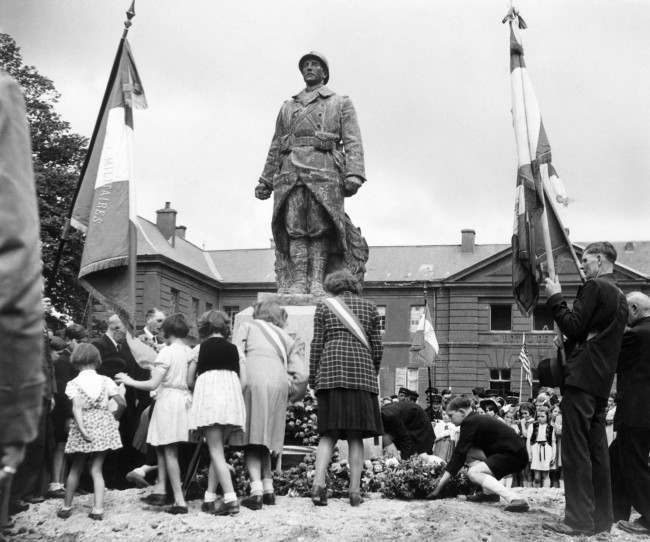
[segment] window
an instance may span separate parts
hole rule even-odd
[[[539,305],[534,308],[533,315],[533,330],[538,331],[552,331],[554,328],[554,321],[551,312],[546,305]]]
[[[199,299],[193,297],[192,300],[192,313],[194,317],[195,321],[198,321],[199,315]]]
[[[180,312],[180,291],[172,287],[170,291],[171,294],[170,313],[173,314]]]
[[[424,313],[424,305],[415,305],[410,307],[409,330],[410,333],[415,333],[419,324],[421,318]]]
[[[512,315],[511,305],[490,305],[490,331],[511,331]]]
[[[511,377],[511,368],[506,368],[504,369],[490,369],[490,390],[497,390],[501,396],[505,396],[510,393]]]
[[[213,309],[213,304],[209,302],[206,302],[205,307],[205,311],[209,311]]]
[[[394,393],[398,394],[400,388],[403,387],[413,391],[418,391],[419,383],[419,372],[418,368],[397,367],[395,370],[395,380]]]
[[[386,327],[386,306],[384,305],[378,305],[377,308],[380,318],[380,332],[382,335],[385,333]]]
[[[231,320],[231,330],[234,326],[234,322],[236,314],[240,311],[239,306],[233,306],[224,306],[224,312],[228,315]]]

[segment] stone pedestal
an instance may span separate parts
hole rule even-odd
[[[320,298],[309,294],[277,294],[260,292],[258,296],[258,301],[275,301],[287,311],[288,319],[285,329],[292,337],[301,339],[305,346],[305,364],[308,371],[309,368],[309,358],[311,342],[313,337],[313,322],[316,305]],[[364,439],[365,460],[381,456],[381,438],[379,446],[374,444],[374,439]],[[234,330],[243,322],[252,320],[253,308],[249,307],[235,315]],[[347,442],[339,440],[338,445],[342,459],[347,460]]]

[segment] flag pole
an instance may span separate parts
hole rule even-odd
[[[523,363],[520,362],[520,377],[519,398],[519,403],[523,402],[522,401],[523,381],[523,374],[524,370],[523,367]],[[525,345],[525,333],[526,332],[522,333],[522,346]]]
[[[68,238],[71,220],[75,204],[81,188],[82,181],[85,175],[96,139],[98,134],[103,112],[109,100],[112,87],[117,76],[121,56],[123,48],[129,29],[132,25],[132,20],[135,15],[135,0],[132,0],[130,7],[126,12],[127,19],[124,22],[124,29],[117,50],[96,121],[77,184],[69,209],[67,216],[62,227],[61,235],[56,255],[51,269],[48,274],[49,281],[53,283],[58,271],[65,243]]]

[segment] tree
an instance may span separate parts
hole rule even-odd
[[[46,290],[55,307],[68,313],[79,323],[83,318],[88,295],[79,285],[77,279],[83,244],[82,236],[72,230],[66,243],[56,276],[52,277],[53,265],[62,231],[76,188],[88,143],[87,139],[71,131],[70,125],[54,110],[60,96],[52,81],[39,73],[35,67],[24,64],[19,48],[12,36],[0,33],[0,67],[17,80],[25,95],[27,118],[30,128],[34,169],[41,224],[42,253],[45,276],[49,278]]]

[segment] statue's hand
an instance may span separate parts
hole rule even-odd
[[[363,181],[357,176],[349,176],[344,180],[343,193],[345,197],[354,196],[360,187]]]
[[[257,199],[264,200],[268,199],[271,196],[272,190],[267,186],[263,183],[260,182],[256,187],[255,190],[255,196]]]

